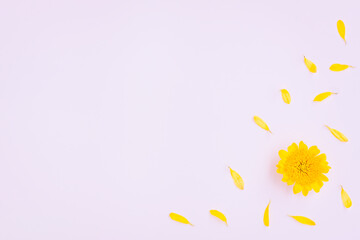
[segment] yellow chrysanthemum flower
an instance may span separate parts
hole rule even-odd
[[[312,146],[309,148],[301,141],[298,146],[296,143],[294,143],[288,147],[288,151],[282,150],[279,151],[279,155],[281,159],[277,166],[277,172],[284,175],[282,181],[286,182],[289,185],[295,184],[293,188],[294,195],[302,191],[303,195],[307,196],[308,192],[313,189],[315,192],[319,192],[324,182],[328,181],[328,178],[323,174],[328,172],[330,168],[326,159],[326,154],[320,154],[319,156],[320,151],[316,146]]]

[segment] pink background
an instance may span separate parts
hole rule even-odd
[[[97,1],[1,0],[0,9],[0,240],[36,240],[189,239],[333,239],[360,237],[359,222],[360,117],[359,113],[360,61],[360,18],[358,1],[243,1],[239,0],[131,1],[119,0]],[[275,167],[278,160],[277,151],[302,140],[309,145],[317,145],[327,156],[331,168],[329,180],[318,195],[312,192],[306,197],[292,194],[292,188],[283,183]],[[226,165],[238,171],[245,181],[245,191],[236,190]],[[191,227],[171,221],[167,215],[172,211],[187,217],[196,227]],[[342,144],[326,130],[324,123],[341,131],[351,140]],[[353,208],[345,209],[342,205],[340,195],[341,183],[353,199]],[[307,216],[318,224],[314,227],[302,225],[289,218],[286,214]],[[269,125],[274,134],[268,134],[253,123],[252,115],[260,115]],[[347,47],[338,34],[335,26],[338,19],[344,20],[347,28]],[[311,102],[315,95],[325,91],[332,91],[340,93],[319,104]],[[329,66],[335,62],[349,64],[359,67],[337,73],[329,71]],[[209,209],[218,209],[228,217],[229,227],[209,215]],[[304,67],[303,54],[318,65],[318,74],[312,74]],[[263,212],[270,198],[270,228],[265,228],[262,222]],[[281,101],[280,88],[289,89],[293,102],[288,106]]]

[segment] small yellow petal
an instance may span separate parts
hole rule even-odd
[[[288,152],[289,154],[294,151],[298,150],[298,145],[295,143],[291,143],[293,144],[288,147]]]
[[[316,182],[312,184],[312,189],[313,187],[314,191],[318,193],[323,185],[323,182],[319,181],[317,182]]]
[[[239,189],[243,190],[244,188],[244,182],[241,176],[235,171],[229,167],[231,175],[233,179],[234,183]]]
[[[353,66],[342,64],[333,64],[330,66],[330,70],[333,71],[341,71],[345,70],[349,68],[354,68]]]
[[[299,149],[304,151],[308,151],[308,148],[306,144],[302,141],[299,143]]]
[[[227,224],[227,220],[224,214],[217,210],[210,210],[210,214],[218,218],[223,221]]]
[[[341,185],[341,196],[343,204],[346,208],[350,208],[352,206],[352,202],[351,199],[347,193],[343,188]]]
[[[265,210],[263,219],[264,225],[268,227],[269,225],[269,212],[270,200]]]
[[[306,217],[300,216],[289,216],[291,217],[297,221],[303,224],[310,225],[316,225],[315,222],[310,219]]]
[[[345,34],[345,25],[343,21],[342,20],[338,20],[337,25],[337,29],[340,36],[344,41],[346,45]]]
[[[323,174],[320,174],[320,177],[321,181],[326,182],[330,181],[329,180],[327,176]]]
[[[300,184],[295,183],[294,187],[293,188],[293,193],[296,194],[302,191],[302,188]]]
[[[329,127],[330,126],[326,126],[333,135],[334,136],[340,141],[343,142],[348,142],[348,140],[346,136],[344,134],[337,130]]]
[[[282,159],[286,159],[288,155],[288,154],[289,153],[284,150],[280,150],[279,153],[280,158]]]
[[[309,152],[310,156],[314,157],[315,156],[319,154],[320,152],[320,151],[317,146],[312,146],[309,148]]]
[[[325,93],[321,93],[316,96],[313,101],[318,101],[318,102],[322,101],[327,98],[333,94],[337,94],[338,93],[328,92],[323,92]]]
[[[193,225],[186,219],[186,218],[178,214],[174,213],[170,213],[169,215],[172,220],[185,224]]]
[[[283,89],[281,89],[282,97],[283,100],[286,104],[290,104],[291,100],[291,97],[288,91],[289,90]]]
[[[311,189],[309,186],[303,186],[302,191],[303,196],[307,196],[309,192]]]
[[[254,116],[254,118],[253,118],[256,124],[263,129],[270,132],[271,134],[271,132],[267,124],[259,117],[258,116]]]
[[[317,72],[317,68],[315,64],[309,60],[304,56],[304,61],[306,66],[310,72],[315,73]]]

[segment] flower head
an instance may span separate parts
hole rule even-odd
[[[302,191],[303,195],[307,196],[308,192],[313,189],[315,192],[319,192],[324,182],[328,181],[328,178],[323,174],[328,172],[330,168],[326,159],[326,154],[320,154],[319,156],[320,151],[316,146],[312,146],[309,148],[301,141],[298,146],[296,143],[294,143],[288,147],[288,151],[282,150],[279,151],[279,155],[281,159],[277,166],[277,172],[284,175],[282,181],[287,182],[288,186],[289,185],[295,184],[293,188],[294,195]]]

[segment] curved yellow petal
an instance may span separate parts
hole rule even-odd
[[[244,188],[244,182],[241,176],[235,171],[229,167],[231,175],[233,179],[234,183],[239,189],[243,190]]]
[[[337,25],[337,29],[340,36],[344,41],[346,45],[345,34],[345,25],[343,21],[342,20],[338,20]]]
[[[310,225],[316,225],[315,222],[310,219],[306,217],[300,216],[289,216],[291,217],[297,221],[303,224]]]
[[[174,213],[170,213],[169,215],[172,220],[185,224],[193,225],[186,219],[186,218],[178,214]]]
[[[322,101],[327,98],[333,94],[337,94],[338,93],[327,92],[323,92],[325,93],[321,93],[316,96],[313,101],[317,101],[318,102]]]
[[[289,92],[287,92],[289,91],[285,89],[281,89],[282,97],[283,100],[286,104],[290,104],[291,100],[291,97]]]
[[[345,70],[349,68],[354,68],[353,66],[342,64],[333,64],[330,66],[330,70],[333,71],[341,71]]]
[[[271,134],[271,132],[268,126],[260,117],[256,116],[253,117],[253,118],[256,124],[263,129],[270,132]]]
[[[326,125],[326,126],[333,135],[334,136],[340,141],[343,142],[348,142],[348,139],[344,134],[337,130],[329,127],[329,126]]]
[[[352,206],[352,202],[351,199],[347,193],[343,188],[341,185],[341,196],[343,204],[346,208],[350,208]]]
[[[317,68],[315,64],[309,60],[304,56],[304,62],[306,66],[310,72],[315,73],[317,72]]]
[[[227,220],[224,214],[217,210],[210,210],[210,214],[218,218],[226,223],[227,226]]]
[[[270,200],[265,210],[263,219],[264,225],[268,227],[269,225],[269,212]]]

